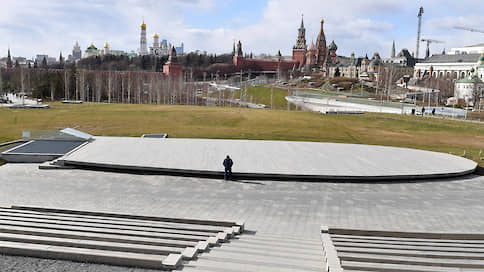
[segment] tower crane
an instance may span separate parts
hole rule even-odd
[[[426,55],[425,59],[428,59],[430,56],[430,44],[433,43],[445,43],[445,42],[437,40],[431,39],[421,39],[422,42],[426,42]]]
[[[469,31],[471,32],[475,32],[484,33],[484,30],[476,29],[468,27],[457,26],[453,27],[456,29]]]

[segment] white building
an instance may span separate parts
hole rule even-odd
[[[476,67],[470,70],[471,74],[467,77],[460,79],[456,81],[455,86],[454,96],[455,98],[464,100],[466,104],[473,106],[474,105],[474,101],[478,101],[480,96],[482,97],[484,89],[484,81],[483,83],[484,75],[484,52],[480,57]],[[479,96],[477,100],[475,99],[475,95]]]
[[[93,44],[90,45],[85,51],[83,58],[87,58],[95,56],[101,56],[112,55],[116,56],[127,55],[129,56],[132,55],[122,50],[117,50],[111,49],[111,48],[108,42],[106,42],[104,48],[100,50]]]
[[[454,54],[452,55],[448,54],[445,55],[432,55],[429,59],[419,62],[415,65],[414,74],[415,79],[416,78],[430,77],[439,78],[460,79],[471,76],[471,70],[476,67],[476,64],[480,58],[480,54]]]
[[[453,48],[447,53],[450,55],[470,54],[479,54],[483,52],[484,52],[484,43],[479,44],[470,46],[469,46],[458,48]]]

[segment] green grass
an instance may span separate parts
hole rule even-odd
[[[466,157],[478,161],[479,150],[484,149],[484,125],[475,123],[463,122],[432,118],[371,113],[360,115],[324,115],[308,112],[277,110],[259,110],[255,109],[189,106],[105,104],[86,103],[79,105],[66,105],[52,102],[51,109],[42,110],[12,109],[0,108],[0,143],[21,138],[21,131],[25,129],[46,130],[64,127],[74,127],[94,135],[125,136],[139,136],[146,133],[168,133],[170,137],[285,140],[312,141],[367,144],[398,146],[445,152],[461,155],[466,149]],[[479,165],[484,166],[482,159]],[[284,109],[288,106],[279,105]]]
[[[267,87],[259,86],[255,87],[251,86],[247,88],[247,101],[258,104],[265,104],[269,108],[271,108],[271,88]],[[272,99],[272,109],[280,109],[282,110],[287,109],[287,101],[285,98],[289,93],[287,89],[273,88]],[[234,98],[240,98],[240,91],[234,91]]]

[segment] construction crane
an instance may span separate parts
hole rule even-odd
[[[426,55],[425,59],[428,59],[430,56],[430,44],[433,43],[445,43],[442,41],[435,40],[433,39],[421,39],[422,42],[426,42],[427,43],[426,50]]]
[[[471,32],[475,32],[484,33],[484,30],[476,29],[468,27],[457,26],[453,27],[456,29],[469,31]]]
[[[417,60],[419,57],[419,50],[420,40],[421,32],[422,16],[424,12],[424,11],[423,7],[420,7],[418,15],[418,31],[417,36],[416,51],[416,55],[415,56]]]

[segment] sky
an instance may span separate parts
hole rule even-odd
[[[0,56],[5,56],[9,46],[13,55],[31,58],[38,54],[58,57],[60,51],[65,56],[71,54],[74,43],[78,41],[83,51],[93,42],[100,49],[107,41],[113,49],[130,51],[139,49],[140,24],[144,20],[147,25],[148,45],[152,44],[152,37],[155,33],[178,46],[183,41],[186,51],[200,50],[218,54],[231,52],[234,40],[241,40],[246,53],[275,55],[279,49],[283,55],[290,55],[297,38],[297,32],[303,14],[308,44],[318,36],[321,18],[325,20],[324,28],[328,45],[333,39],[338,46],[338,54],[347,56],[354,52],[357,56],[372,55],[378,51],[382,57],[388,57],[391,51],[392,41],[396,42],[397,54],[403,47],[415,52],[417,29],[417,14],[420,6],[424,6],[422,37],[438,40],[444,43],[431,45],[431,53],[440,53],[445,48],[460,47],[484,42],[484,33],[456,30],[454,26],[463,26],[484,30],[484,0],[461,0],[457,1],[437,0],[347,0],[343,1],[311,0],[83,0],[76,1],[58,0],[0,0],[2,8],[0,19],[0,49]],[[420,56],[425,54],[425,44],[421,43]]]

